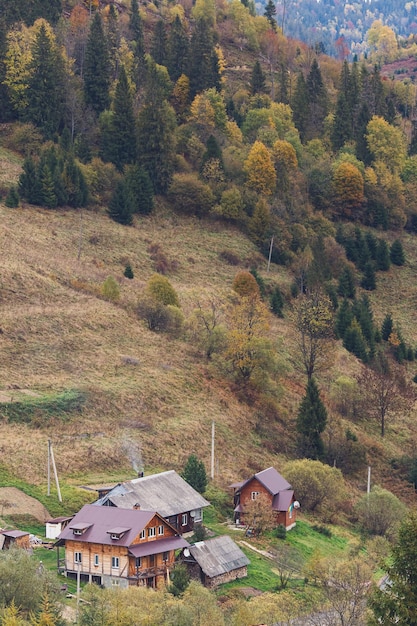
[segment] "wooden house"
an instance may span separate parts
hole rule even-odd
[[[142,476],[132,480],[121,483],[111,489],[94,503],[96,505],[129,509],[136,509],[150,511],[157,511],[172,526],[181,534],[193,531],[195,523],[201,523],[203,519],[203,509],[210,504],[206,499],[173,470],[147,476]]]
[[[186,565],[191,577],[198,580],[206,587],[213,588],[219,585],[247,576],[247,566],[250,561],[242,551],[230,537],[226,535],[203,541],[198,542],[183,550],[181,554],[181,559]]]
[[[234,510],[235,522],[241,524],[245,524],[245,507],[249,502],[257,499],[263,493],[269,502],[272,510],[275,514],[276,524],[278,525],[283,524],[288,531],[296,525],[296,511],[300,504],[295,500],[294,493],[291,486],[279,473],[275,468],[271,467],[253,475],[247,480],[231,485],[234,490]]]
[[[167,521],[155,511],[127,510],[114,507],[100,507],[93,505],[85,505],[74,517],[70,523],[61,533],[56,544],[58,548],[58,568],[69,577],[99,584],[106,587],[115,586],[126,587],[130,585],[139,586],[159,587],[168,581],[170,571],[174,564],[176,551],[189,545]],[[61,561],[59,550],[61,546],[65,546],[65,558]]]
[[[25,549],[30,549],[30,533],[18,530],[4,530],[0,532],[0,549],[4,550],[9,549],[13,545]]]

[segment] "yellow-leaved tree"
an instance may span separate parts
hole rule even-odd
[[[274,193],[276,186],[276,173],[272,158],[270,153],[266,146],[260,141],[255,141],[244,163],[244,171],[246,175],[246,185],[251,189],[258,193],[268,196]]]

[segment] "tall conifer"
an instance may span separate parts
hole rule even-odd
[[[110,148],[112,155],[112,161],[120,171],[124,165],[133,163],[136,159],[136,130],[134,113],[133,108],[133,99],[125,70],[123,66],[120,68],[119,78],[116,85],[113,107],[113,115],[111,119],[112,134],[112,144]]]
[[[92,21],[86,49],[84,72],[84,98],[87,105],[89,106],[98,114],[108,108],[110,103],[109,89],[110,85],[110,64],[107,43],[103,30],[102,21],[99,12],[96,12]]]
[[[171,26],[168,36],[167,43],[167,65],[170,76],[173,81],[177,81],[182,74],[186,74],[188,63],[189,40],[182,21],[177,14],[177,16]]]
[[[308,380],[305,396],[300,405],[296,423],[297,431],[299,435],[298,440],[299,450],[303,457],[314,459],[322,459],[324,452],[324,446],[321,435],[326,426],[327,420],[327,412],[325,406],[321,400],[318,388],[313,378]]]

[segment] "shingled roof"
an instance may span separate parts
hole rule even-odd
[[[242,551],[230,537],[226,535],[204,541],[198,542],[190,546],[189,550],[192,556],[199,565],[206,576],[212,578],[248,565],[250,561]]]
[[[210,503],[173,470],[146,476],[127,481],[118,485],[102,498],[97,501],[94,505],[103,505],[110,503],[119,508],[130,509],[138,507],[142,510],[149,510],[156,511],[164,518],[208,506]]]

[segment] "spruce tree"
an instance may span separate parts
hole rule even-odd
[[[133,213],[138,213],[142,215],[147,215],[152,211],[154,204],[153,189],[151,179],[145,170],[137,164],[125,168],[125,180],[129,196],[129,200],[131,204],[131,209]]]
[[[354,298],[356,289],[355,288],[355,278],[352,269],[347,265],[343,270],[339,278],[338,287],[338,294],[345,298]]]
[[[111,146],[109,146],[112,156],[111,160],[120,171],[122,170],[125,165],[135,163],[137,151],[136,142],[136,129],[134,112],[133,107],[133,100],[125,69],[122,65],[116,86],[113,107],[113,115],[111,121]]]
[[[160,65],[167,65],[167,35],[164,21],[161,19],[156,22],[153,32],[153,37],[151,49],[151,54],[155,62]]]
[[[358,159],[368,166],[372,163],[373,157],[369,149],[366,138],[367,126],[371,118],[371,116],[367,102],[363,102],[358,115],[354,136],[356,141],[356,155]]]
[[[310,378],[307,384],[306,393],[299,408],[296,424],[298,435],[298,442],[300,454],[305,457],[318,460],[324,457],[324,446],[321,435],[326,426],[327,420],[327,412],[320,396],[318,388],[313,378]]]
[[[385,239],[379,239],[377,247],[376,262],[378,271],[388,271],[390,267],[390,252],[388,244]]]
[[[315,57],[312,63],[310,71],[307,77],[306,83],[308,96],[309,115],[307,129],[307,140],[321,136],[323,129],[324,120],[328,112],[328,98],[327,91],[324,85],[319,65]]]
[[[342,339],[344,338],[345,333],[350,326],[353,320],[352,308],[348,300],[345,298],[339,308],[337,314],[335,324],[335,333],[337,338]]]
[[[401,266],[405,264],[405,256],[403,248],[401,241],[397,239],[392,243],[390,250],[390,260],[394,265]]]
[[[182,473],[182,476],[186,482],[191,485],[194,489],[200,493],[204,493],[206,489],[208,481],[205,468],[204,463],[198,459],[196,455],[192,454],[188,458],[187,462]]]
[[[23,170],[19,178],[18,188],[19,190],[19,195],[31,204],[38,205],[41,201],[40,181],[39,179],[38,170],[32,156],[25,157],[23,164]]]
[[[111,73],[113,79],[116,77],[118,68],[118,51],[120,44],[120,38],[118,18],[118,13],[114,4],[110,4],[106,22],[106,27],[107,45],[112,72]]]
[[[89,36],[87,42],[84,69],[84,95],[85,103],[92,108],[95,113],[99,114],[109,107],[110,101],[109,91],[110,83],[110,64],[106,38],[105,39],[100,13],[96,12],[92,21]]]
[[[214,32],[208,20],[199,18],[196,22],[194,30],[191,39],[189,57],[189,65],[187,74],[190,81],[190,96],[192,100],[195,95],[209,88],[214,87],[219,90],[221,86],[220,74],[218,58],[215,48],[215,41]]]
[[[29,76],[27,94],[27,107],[25,113],[27,119],[40,129],[47,138],[52,138],[58,131],[62,122],[64,97],[64,68],[62,58],[55,47],[51,37],[47,34],[44,22],[42,23],[32,46],[32,59],[29,65]]]
[[[45,163],[40,171],[40,194],[41,205],[47,208],[55,208],[58,204],[58,200],[54,188],[54,180],[53,176],[49,167]]]
[[[388,341],[393,331],[393,319],[391,314],[387,314],[384,319],[381,328],[381,337],[384,341]]]
[[[133,220],[132,215],[131,204],[126,186],[125,181],[119,181],[114,191],[109,203],[108,212],[109,216],[115,221],[124,225],[131,225]]]
[[[265,92],[266,83],[266,79],[259,60],[256,60],[252,72],[251,76],[250,89],[252,95],[261,94]]]
[[[376,279],[375,270],[373,262],[370,261],[365,264],[363,277],[361,283],[362,288],[368,291],[372,291],[376,289]]]
[[[277,285],[273,290],[270,296],[270,306],[271,310],[277,317],[282,318],[284,317],[283,312],[284,300],[281,291]]]
[[[301,140],[304,143],[306,139],[307,129],[309,117],[309,96],[306,82],[301,71],[298,75],[293,97],[292,102],[293,117],[294,123],[299,132]]]
[[[67,197],[67,204],[74,208],[85,207],[88,201],[88,187],[84,176],[80,168],[73,158],[69,158],[65,163],[63,175],[63,182]]]
[[[17,208],[19,205],[19,195],[17,189],[15,185],[12,185],[9,190],[7,195],[5,199],[5,206],[9,208]]]
[[[265,6],[264,15],[267,19],[270,25],[272,30],[277,31],[277,23],[275,17],[277,12],[275,4],[272,0],[268,0],[268,1]]]
[[[368,356],[366,343],[361,329],[359,324],[357,320],[354,318],[349,328],[345,332],[343,338],[343,347],[350,352],[365,363],[368,362]]]
[[[181,75],[186,73],[188,65],[188,60],[189,40],[182,21],[177,14],[171,26],[168,36],[167,43],[167,67],[172,81],[176,82]]]

